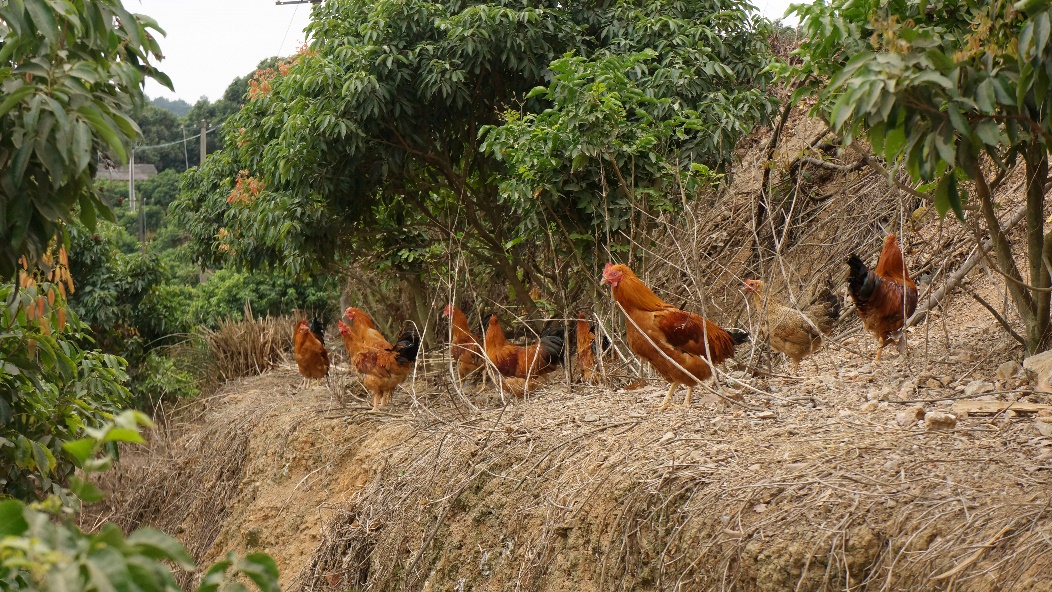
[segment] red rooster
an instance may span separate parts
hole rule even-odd
[[[503,378],[505,383],[514,394],[523,395],[529,388],[532,380],[554,371],[562,361],[565,339],[560,330],[544,331],[537,342],[526,346],[513,345],[508,342],[496,315],[491,315],[485,337],[485,348],[486,356]]]
[[[613,297],[626,316],[626,335],[629,348],[655,368],[660,375],[670,383],[670,388],[659,409],[668,409],[674,392],[681,384],[688,388],[684,407],[690,406],[693,388],[712,375],[711,364],[718,364],[733,356],[736,345],[748,341],[749,333],[735,329],[727,330],[700,316],[676,308],[660,299],[625,265],[607,263],[600,284],[611,285]]]
[[[870,271],[857,254],[851,254],[847,261],[850,269],[848,276],[848,290],[866,329],[873,333],[879,342],[874,361],[879,361],[883,347],[890,343],[896,343],[901,354],[905,353],[906,342],[903,335],[899,333],[907,319],[915,312],[918,301],[918,287],[910,277],[894,234],[888,234],[875,269]]]
[[[371,318],[361,310],[353,307],[346,310],[344,316],[349,323],[339,322],[340,333],[348,352],[351,364],[367,389],[373,394],[373,413],[381,407],[389,405],[395,388],[402,383],[413,369],[420,343],[420,337],[413,325],[409,325],[401,334],[394,345],[387,341],[377,329]]]

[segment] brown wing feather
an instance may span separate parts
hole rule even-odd
[[[654,314],[658,326],[668,344],[698,356],[707,356],[705,338],[708,337],[708,352],[713,356],[713,362],[718,363],[734,355],[734,342],[729,333],[714,323],[702,317],[677,309],[671,308]]]

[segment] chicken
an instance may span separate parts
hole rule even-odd
[[[530,387],[532,381],[555,370],[562,362],[565,340],[561,330],[557,329],[542,332],[537,342],[526,346],[513,345],[508,342],[496,315],[491,315],[485,336],[484,345],[486,356],[503,379],[503,383],[516,395],[523,395]]]
[[[372,412],[378,411],[379,407],[390,405],[394,389],[403,382],[413,369],[420,344],[420,337],[414,326],[410,325],[403,331],[394,345],[387,341],[377,329],[371,318],[359,309],[351,307],[346,310],[344,316],[349,323],[339,322],[340,333],[348,352],[350,363],[369,392],[373,395]]]
[[[294,355],[299,371],[304,378],[306,386],[310,386],[313,380],[324,378],[328,375],[330,360],[322,338],[317,336],[308,325],[307,321],[303,319],[298,322],[294,331]],[[320,326],[320,321],[315,320]]]
[[[918,301],[917,285],[910,277],[894,234],[888,234],[875,270],[870,270],[857,254],[851,254],[847,261],[850,269],[848,276],[848,290],[866,329],[874,334],[878,341],[875,361],[879,361],[883,347],[889,343],[896,343],[901,354],[905,354],[905,335],[895,335],[904,327],[905,319],[911,316],[916,309]]]
[[[751,293],[761,317],[766,335],[773,350],[784,354],[793,361],[793,373],[797,374],[800,361],[818,349],[823,341],[823,335],[828,335],[839,318],[841,305],[829,282],[816,295],[816,301],[801,311],[765,296],[765,283],[759,280],[745,280],[745,289]]]
[[[465,314],[450,302],[443,310],[443,316],[450,319],[452,330],[452,337],[450,345],[451,356],[457,364],[458,376],[462,382],[468,377],[474,374],[484,381],[485,371],[480,369],[485,363],[485,352],[482,346],[482,339],[471,331]]]
[[[583,381],[593,385],[599,377],[596,372],[597,358],[605,355],[610,349],[610,341],[605,335],[597,342],[594,327],[587,322],[585,312],[579,312],[576,324],[576,342],[577,346],[576,353],[576,368]]]
[[[626,341],[631,350],[650,364],[671,386],[659,409],[668,409],[674,392],[681,384],[688,388],[684,407],[689,407],[694,387],[712,376],[712,366],[732,357],[736,346],[748,340],[748,332],[735,329],[727,330],[700,316],[676,308],[660,299],[624,264],[606,264],[600,284],[610,285],[613,297],[626,316]]]

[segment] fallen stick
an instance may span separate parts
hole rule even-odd
[[[952,569],[942,574],[932,577],[932,581],[936,581],[955,576],[962,572],[969,566],[977,561],[987,549],[992,548],[1014,525],[1010,523],[1004,527],[969,557]]]

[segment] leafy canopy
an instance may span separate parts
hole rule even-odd
[[[782,72],[803,83],[796,95],[815,94],[821,100],[817,108],[827,115],[834,128],[850,138],[865,133],[877,152],[890,162],[901,163],[915,181],[939,181],[933,198],[941,216],[951,209],[963,219],[961,193],[954,170],[973,180],[979,172],[979,156],[985,154],[1001,165],[1036,143],[1048,148],[1052,139],[1052,46],[1049,42],[1052,8],[1047,0],[1026,0],[1014,4],[1005,2],[837,0],[790,7],[800,17],[805,40],[795,53],[802,61]]]
[[[1041,350],[1051,340],[1052,278],[1047,262],[1052,261],[1052,232],[1046,234],[1043,227],[1049,152],[1052,143],[1052,2],[1046,0],[950,2],[921,0],[877,1],[835,0],[791,7],[799,15],[806,38],[795,53],[800,61],[784,68],[782,74],[801,83],[797,96],[811,94],[820,99],[815,109],[828,118],[834,128],[848,139],[865,134],[876,152],[907,171],[913,180],[931,187],[934,204],[941,217],[951,210],[963,221],[966,192],[960,181],[971,180],[978,203],[976,208],[994,243],[998,266],[1007,279],[1006,286],[1025,329],[1025,337],[1017,336],[1031,354]],[[1021,155],[1025,165],[1028,279],[1023,281],[1011,243],[1002,231],[992,187],[1005,177]]]
[[[172,88],[167,76],[155,69],[150,60],[161,56],[154,34],[163,32],[151,18],[127,12],[119,0],[67,0],[60,2],[21,0],[0,3],[0,238],[0,277],[12,277],[23,254],[34,264],[44,255],[52,238],[62,233],[62,223],[70,218],[75,207],[90,228],[98,215],[111,216],[109,205],[99,199],[91,189],[99,151],[124,162],[129,144],[140,132],[131,115],[134,106],[143,100],[142,87],[148,77]]]
[[[204,262],[232,258],[243,264],[277,263],[304,272],[343,256],[373,257],[396,269],[420,273],[442,257],[431,248],[436,241],[457,241],[481,266],[497,272],[529,306],[525,282],[553,291],[555,278],[542,278],[539,228],[549,229],[553,215],[568,221],[567,233],[590,232],[606,215],[594,202],[596,190],[604,181],[616,185],[611,163],[629,172],[634,158],[647,163],[613,205],[622,219],[636,189],[661,187],[672,163],[700,162],[715,168],[726,163],[735,139],[769,112],[771,105],[755,88],[763,84],[768,61],[762,21],[749,15],[750,5],[742,0],[655,2],[425,2],[332,0],[314,8],[310,47],[250,85],[248,102],[227,127],[227,148],[191,175],[179,206]],[[542,203],[532,198],[538,186],[550,190]],[[561,250],[579,247],[561,233]]]

